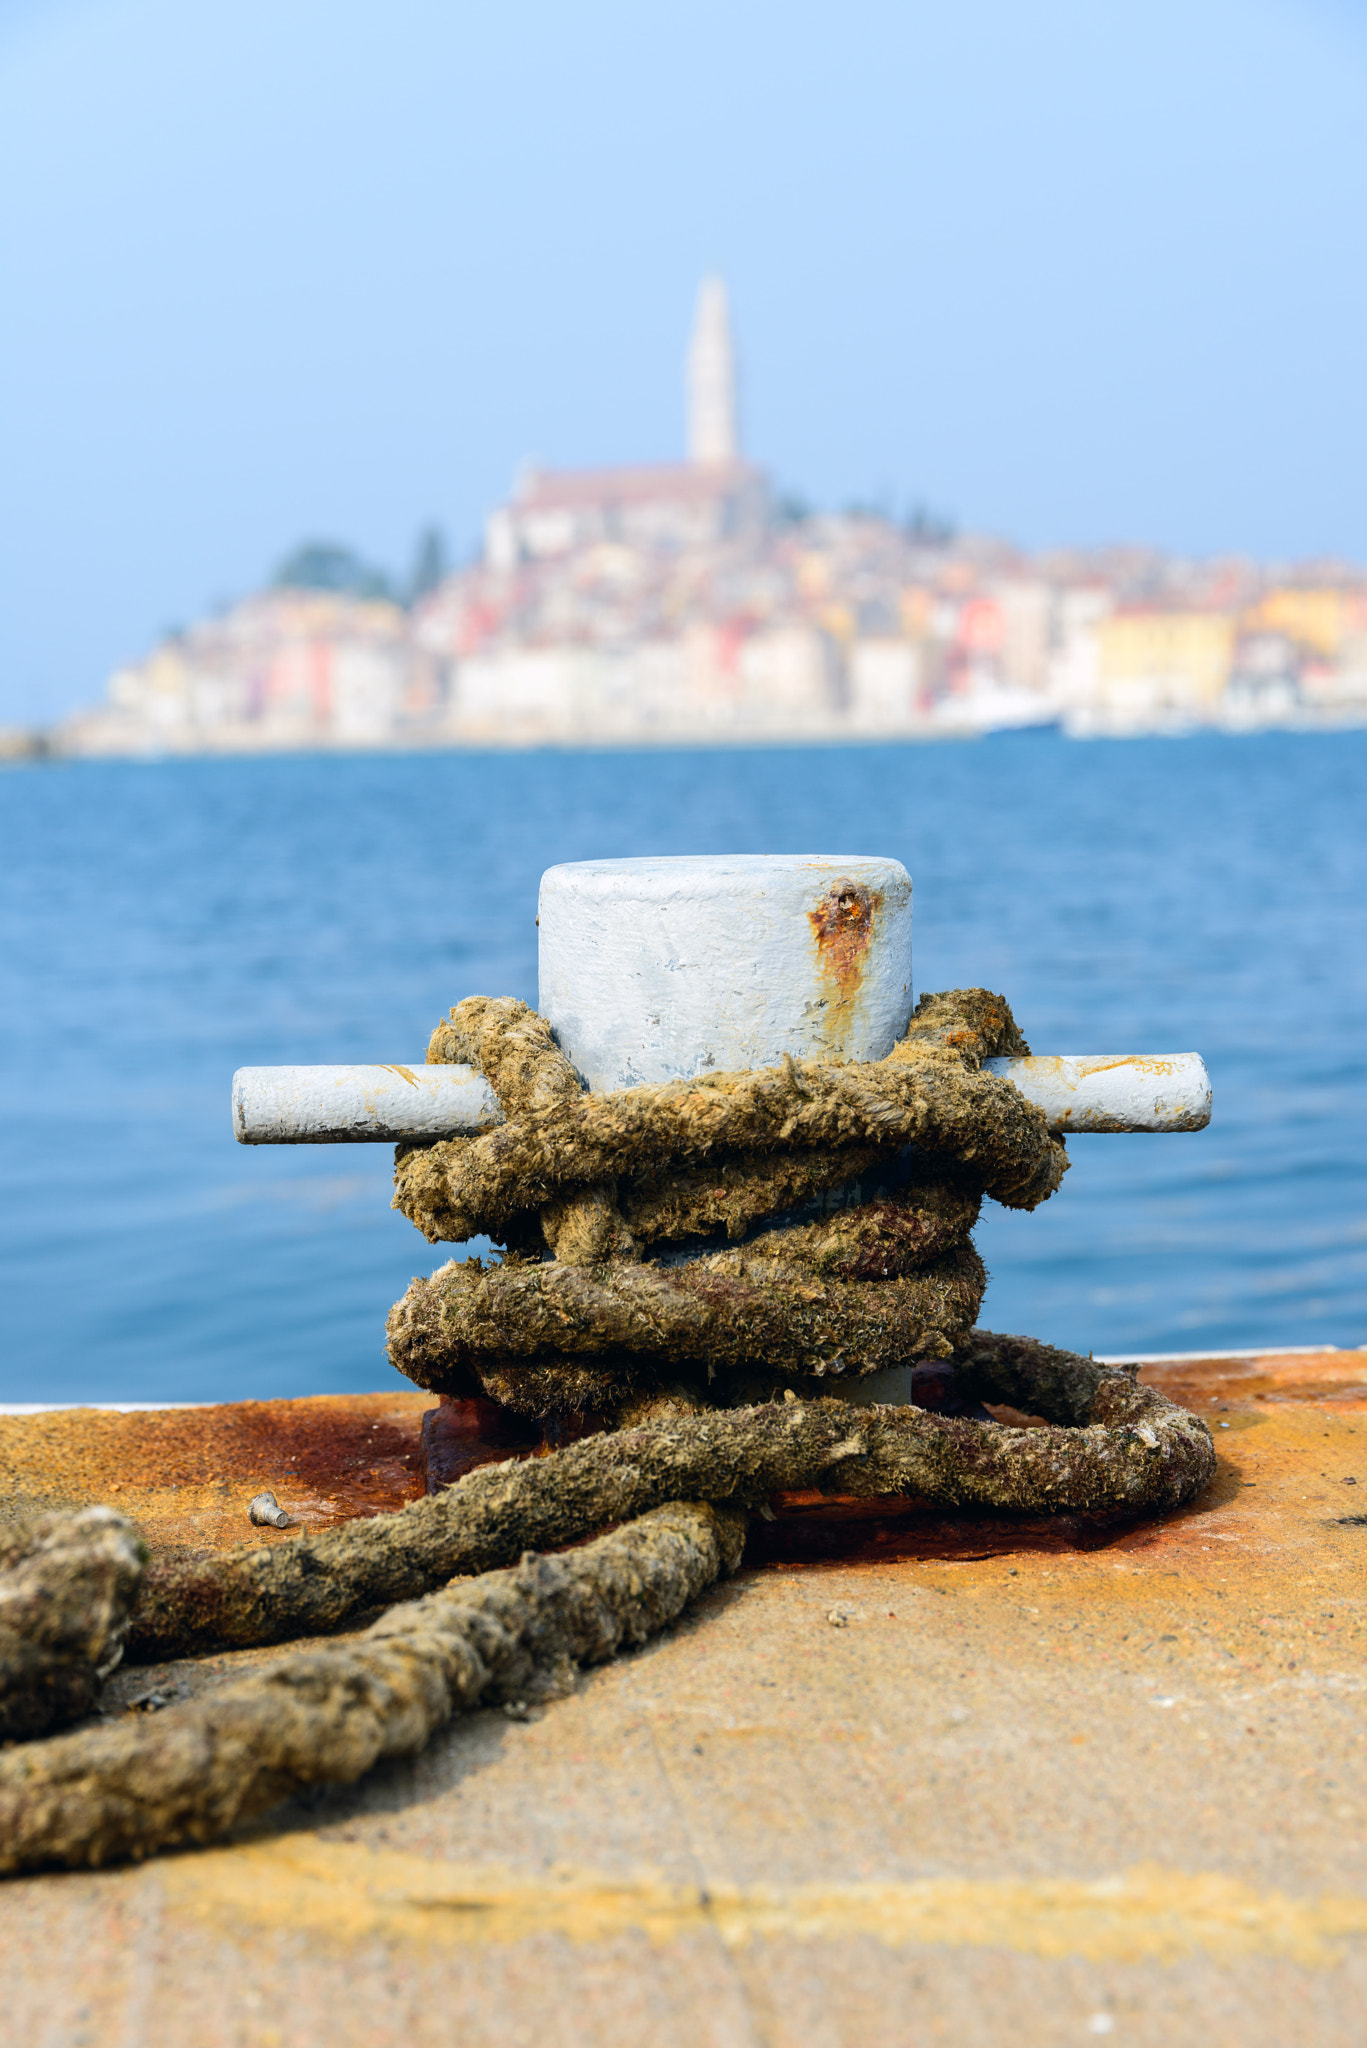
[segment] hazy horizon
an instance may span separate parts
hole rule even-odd
[[[670,457],[683,449],[683,353],[699,275],[715,267],[728,277],[740,346],[746,451],[815,504],[916,503],[1026,547],[1130,543],[1204,554],[1367,559],[1359,353],[1365,283],[1354,257],[1361,206],[1367,35],[1356,9],[1258,0],[1094,10],[1048,0],[1027,19],[997,0],[945,13],[921,4],[636,10],[599,1],[571,18],[542,4],[489,14],[414,0],[172,8],[168,0],[11,0],[0,8],[0,239],[8,310],[0,334],[0,721],[44,720],[98,696],[110,669],[214,604],[257,586],[301,538],[334,537],[402,570],[420,526],[437,520],[461,555],[526,456],[567,464]]]

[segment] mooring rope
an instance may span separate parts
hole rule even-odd
[[[923,999],[906,1038],[878,1063],[815,1063],[588,1096],[541,1018],[518,1002],[470,999],[436,1031],[428,1059],[476,1065],[495,1086],[506,1121],[478,1138],[399,1148],[395,1202],[435,1242],[487,1233],[505,1248],[501,1264],[453,1263],[412,1286],[390,1316],[390,1356],[419,1384],[457,1395],[482,1394],[544,1422],[589,1413],[603,1427],[544,1456],[487,1466],[397,1513],[204,1559],[157,1560],[146,1572],[132,1525],[104,1508],[13,1529],[0,1547],[0,1733],[30,1734],[88,1709],[125,1633],[130,1657],[147,1659],[317,1635],[390,1608],[356,1644],[306,1651],[147,1721],[74,1733],[0,1753],[0,1870],[92,1864],[215,1836],[305,1784],[353,1780],[380,1757],[413,1753],[453,1714],[482,1701],[564,1688],[572,1672],[662,1628],[740,1555],[748,1513],[784,1491],[912,1498],[936,1507],[1130,1514],[1182,1506],[1211,1478],[1216,1458],[1206,1425],[1124,1371],[1032,1341],[974,1328],[986,1276],[970,1238],[983,1194],[1028,1209],[1055,1191],[1068,1162],[1040,1112],[980,1062],[1028,1051],[1002,999],[976,989]],[[868,1405],[835,1397],[876,1371],[920,1361],[952,1368],[954,1406]],[[1023,1412],[1030,1427],[986,1419],[985,1401]],[[538,1556],[608,1529],[614,1532],[564,1556]]]
[[[425,1594],[453,1576],[508,1565],[529,1548],[555,1549],[677,1498],[756,1508],[777,1493],[819,1489],[847,1496],[904,1496],[944,1509],[1134,1513],[1178,1506],[1195,1495],[1214,1470],[1214,1450],[1205,1424],[1126,1372],[1030,1340],[977,1331],[960,1355],[956,1375],[971,1394],[1045,1418],[1052,1426],[1019,1428],[930,1412],[915,1406],[854,1406],[838,1400],[782,1400],[742,1410],[697,1412],[586,1437],[547,1455],[476,1468],[452,1487],[387,1516],[361,1519],[270,1547],[250,1545],[211,1557],[153,1561],[134,1612],[128,1655],[144,1661],[221,1646],[243,1647],[333,1630],[378,1607]]]
[[[1023,1339],[974,1332],[956,1367],[971,1393],[1053,1419],[1042,1426],[1018,1428],[901,1407],[787,1399],[744,1410],[706,1411],[583,1439],[544,1457],[476,1469],[451,1488],[393,1514],[205,1559],[154,1561],[135,1600],[138,1546],[131,1526],[105,1509],[49,1519],[12,1540],[12,1572],[38,1551],[65,1559],[65,1577],[48,1569],[45,1598],[66,1618],[70,1689],[33,1694],[22,1640],[0,1644],[0,1693],[22,1706],[11,1725],[32,1729],[63,1700],[88,1705],[96,1683],[84,1645],[102,1657],[108,1642],[110,1576],[101,1561],[116,1536],[119,1606],[112,1626],[139,1660],[322,1633],[387,1605],[392,1613],[357,1644],[299,1654],[238,1685],[111,1729],[84,1731],[0,1753],[0,1870],[90,1864],[218,1834],[303,1784],[353,1780],[381,1756],[414,1752],[453,1713],[496,1694],[500,1672],[522,1686],[527,1661],[591,1662],[662,1627],[739,1552],[748,1510],[787,1490],[917,1498],[935,1506],[1133,1513],[1182,1507],[1211,1479],[1216,1458],[1206,1425],[1124,1371]],[[445,1585],[456,1573],[485,1573],[450,1589],[462,1614],[514,1581],[561,1597],[558,1570],[595,1557],[622,1559],[591,1653],[555,1636],[552,1611],[528,1619],[507,1657],[466,1667],[461,1648],[427,1642]],[[655,1545],[655,1529],[673,1531],[677,1602],[657,1602],[634,1542]],[[618,1534],[557,1559],[528,1550],[569,1544],[613,1523]],[[679,1521],[717,1509],[718,1548]],[[392,1644],[408,1627],[412,1616],[418,1647]],[[79,1616],[93,1610],[100,1625],[83,1636]]]
[[[600,1662],[666,1628],[720,1573],[735,1570],[744,1540],[745,1516],[735,1511],[679,1502],[562,1557],[529,1556],[514,1569],[488,1574],[391,1611],[357,1642],[305,1651],[154,1716],[67,1735],[0,1754],[0,1875],[41,1867],[89,1867],[190,1842],[206,1843],[307,1785],[352,1782],[384,1758],[416,1754],[453,1715],[486,1703],[539,1700],[570,1690],[578,1666]]]
[[[126,1518],[109,1508],[94,1506],[74,1512],[56,1512],[0,1526],[0,1741],[28,1737],[93,1711],[103,1678],[120,1662],[129,1630],[131,1609],[147,1562],[147,1548]]]
[[[394,1204],[435,1243],[488,1235],[504,1248],[500,1264],[456,1260],[414,1283],[389,1316],[389,1357],[407,1376],[437,1393],[484,1396],[542,1421],[591,1412],[603,1422],[627,1420],[665,1399],[672,1407],[744,1405],[789,1390],[810,1395],[918,1359],[950,1359],[976,1322],[987,1278],[970,1236],[984,1193],[1011,1207],[1032,1208],[1056,1190],[1068,1160],[1041,1113],[1009,1082],[981,1069],[985,1057],[1029,1053],[1005,1000],[979,989],[923,997],[905,1037],[879,1062],[786,1061],[775,1068],[588,1095],[543,1018],[513,999],[470,998],[433,1033],[428,1063],[470,1063],[490,1080],[506,1121],[482,1135],[398,1148]]]

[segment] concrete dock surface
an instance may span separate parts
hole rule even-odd
[[[417,1760],[278,1808],[222,1846],[106,1871],[0,1884],[6,2038],[29,2048],[350,2048],[350,2044],[676,2044],[684,2048],[896,2048],[925,2042],[1039,2044],[1360,2044],[1367,2035],[1367,1351],[1151,1364],[1142,1375],[1208,1419],[1220,1454],[1217,1480],[1194,1508],[1147,1523],[997,1517],[792,1500],[757,1532],[744,1568],[660,1640],[583,1678],[575,1695],[529,1715],[483,1711],[455,1725]],[[293,1540],[245,1525],[246,1502],[268,1486],[304,1527],[385,1510],[421,1492],[420,1393],[126,1414],[84,1410],[0,1418],[0,1514],[99,1499],[127,1509],[157,1549]],[[106,1689],[106,1712],[151,1712],[289,1648],[120,1670]]]

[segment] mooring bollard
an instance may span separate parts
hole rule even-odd
[[[885,1058],[907,1027],[912,1011],[912,881],[896,860],[850,856],[686,856],[572,863],[545,872],[539,896],[539,1009],[589,1088],[600,1091],[780,1064],[785,1055],[812,1060]],[[233,1132],[245,1144],[384,1142],[473,1134],[503,1121],[497,1099],[485,1078],[468,1066],[393,1064],[243,1068],[233,1077]],[[1201,1129],[1210,1121],[1211,1087],[1202,1058],[1185,1055],[1056,1055],[985,1061],[1041,1108],[1056,1133],[1174,1132]]]

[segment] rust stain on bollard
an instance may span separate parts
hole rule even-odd
[[[821,973],[835,983],[839,1007],[849,1007],[858,996],[865,963],[877,915],[883,904],[882,894],[850,879],[838,879],[808,916],[815,938]]]

